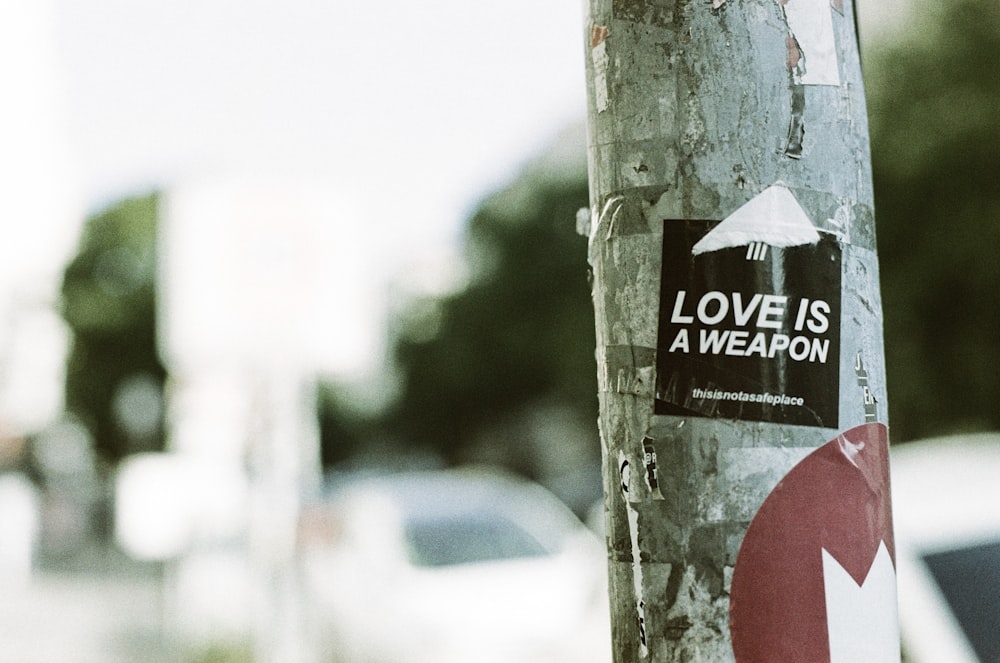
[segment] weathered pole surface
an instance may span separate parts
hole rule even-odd
[[[884,355],[867,123],[852,0],[588,0],[587,43],[591,209],[589,230],[594,299],[615,661],[778,663],[876,663],[899,660],[893,542],[889,501]]]

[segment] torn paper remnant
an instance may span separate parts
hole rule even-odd
[[[835,41],[831,0],[777,0],[783,6],[789,31],[794,41],[800,50],[800,54],[793,67],[790,56],[789,63],[796,84],[840,86],[839,66]]]
[[[593,67],[593,76],[596,111],[601,112],[607,109],[609,102],[607,75],[609,60],[606,47],[606,40],[609,34],[609,29],[605,26],[594,24],[591,31],[591,55]]]

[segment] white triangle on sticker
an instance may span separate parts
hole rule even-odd
[[[814,225],[794,196],[785,186],[777,184],[770,186],[731,214],[692,247],[693,255],[748,245],[755,242],[781,248],[818,243],[820,236]]]

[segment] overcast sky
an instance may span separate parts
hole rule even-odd
[[[356,2],[321,0],[248,1],[244,0],[55,0],[59,49],[65,63],[70,129],[82,165],[83,187],[91,207],[146,185],[162,185],[208,175],[251,170],[333,176],[359,203],[385,207],[374,223],[395,228],[428,223],[455,225],[458,205],[468,205],[482,190],[509,176],[511,169],[566,123],[584,117],[582,10],[578,0],[506,0],[500,3],[447,0]]]

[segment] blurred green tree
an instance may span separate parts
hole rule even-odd
[[[156,244],[157,194],[124,200],[87,220],[77,254],[65,269],[61,293],[62,316],[72,330],[73,338],[67,367],[66,388],[67,408],[87,426],[95,441],[95,449],[105,461],[113,463],[130,452],[163,449],[162,389],[166,373],[158,357],[156,345]]]
[[[483,454],[524,474],[538,476],[538,446],[547,442],[537,438],[546,418],[572,420],[571,427],[583,430],[584,442],[576,434],[562,453],[588,453],[577,444],[590,448],[590,460],[599,456],[595,426],[597,407],[593,317],[587,278],[586,241],[576,233],[576,212],[588,204],[585,155],[579,136],[568,139],[529,167],[512,183],[484,199],[469,221],[466,238],[468,282],[460,291],[438,299],[413,303],[396,321],[395,357],[401,376],[400,397],[385,419],[394,436],[438,453],[448,461],[481,460]],[[567,442],[552,438],[546,444],[555,448]]]
[[[1000,241],[1000,83],[1000,4],[993,0],[951,0],[946,3],[917,1],[912,24],[899,40],[875,46],[866,55],[866,76],[872,136],[876,210],[883,289],[890,417],[894,440],[902,441],[955,430],[1000,429],[1000,333],[1000,260],[996,257]]]
[[[377,418],[360,411],[350,403],[344,401],[349,387],[332,382],[326,382],[319,385],[317,396],[317,410],[320,441],[320,460],[323,467],[332,467],[357,457],[364,449],[364,445],[379,436]]]

